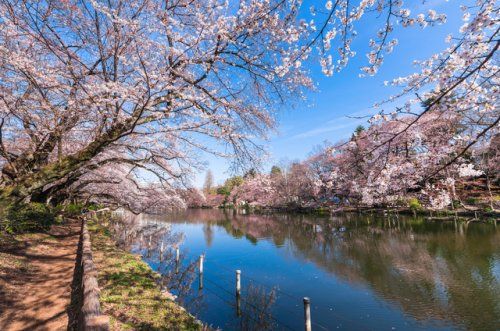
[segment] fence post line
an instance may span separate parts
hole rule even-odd
[[[310,331],[312,330],[311,323],[310,301],[309,297],[304,297],[303,299],[304,307],[304,311],[305,327],[305,331]]]

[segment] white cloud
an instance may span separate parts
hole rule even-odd
[[[361,118],[367,116],[373,113],[373,109],[365,109],[360,111],[353,113],[349,115],[351,117],[344,116],[335,118],[330,120],[326,122],[322,125],[315,128],[298,134],[291,137],[290,139],[294,139],[307,138],[318,136],[326,133],[335,132],[339,133],[335,140],[343,138],[346,134],[350,134],[357,126],[362,124],[366,124],[368,118]],[[351,129],[349,130],[343,130],[345,129]]]

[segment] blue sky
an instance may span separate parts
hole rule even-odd
[[[317,91],[307,94],[307,101],[291,107],[284,106],[278,114],[278,125],[276,133],[272,133],[268,142],[264,142],[270,155],[269,159],[263,166],[263,170],[268,171],[273,164],[279,163],[283,160],[299,160],[308,156],[315,146],[321,145],[324,141],[335,142],[349,137],[357,126],[361,124],[367,126],[366,120],[346,117],[372,114],[376,111],[372,107],[375,102],[382,101],[399,90],[397,88],[384,86],[384,81],[409,74],[416,70],[413,64],[413,60],[422,60],[444,49],[447,45],[444,40],[448,34],[458,35],[462,14],[458,6],[465,1],[451,0],[428,0],[423,3],[419,0],[407,0],[405,6],[411,9],[412,14],[425,13],[431,8],[448,15],[447,24],[422,29],[418,27],[406,28],[397,28],[393,36],[400,41],[392,54],[387,55],[384,63],[376,76],[360,78],[360,68],[368,63],[366,57],[369,39],[374,37],[381,23],[374,18],[364,19],[357,28],[358,35],[352,47],[357,53],[345,70],[330,77],[323,76],[316,61],[307,64],[317,85]],[[229,171],[230,161],[206,154],[207,168],[212,170],[217,184],[232,174]],[[206,172],[202,172],[195,177],[194,185],[201,188]],[[319,8],[327,1],[304,1],[304,8],[309,8],[312,3]]]

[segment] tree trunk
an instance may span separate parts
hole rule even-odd
[[[98,137],[84,149],[75,154],[66,156],[55,162],[48,164],[42,165],[32,171],[6,183],[6,184],[0,191],[0,200],[11,200],[18,203],[33,196],[36,199],[41,199],[35,195],[41,192],[43,187],[56,181],[62,179],[85,165],[89,161],[101,152],[106,147],[133,129],[135,123],[132,117],[122,122],[116,124],[103,134]]]

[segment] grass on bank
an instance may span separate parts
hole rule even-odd
[[[100,289],[100,299],[103,312],[110,317],[111,330],[202,330],[203,326],[181,307],[163,295],[155,280],[157,276],[146,263],[137,256],[118,248],[106,228],[95,223],[88,223],[91,237],[94,261],[98,270],[98,281]]]

